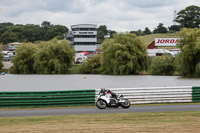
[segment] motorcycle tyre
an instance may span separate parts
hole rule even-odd
[[[122,103],[119,105],[123,108],[129,108],[131,105],[130,101],[126,100],[128,103],[128,105],[124,105],[124,103]]]
[[[108,106],[107,105],[105,101],[103,100],[98,100],[96,103],[96,107],[100,109],[104,109]],[[98,106],[98,102],[101,102],[99,101],[105,102],[103,103],[107,106],[104,107],[102,107]]]

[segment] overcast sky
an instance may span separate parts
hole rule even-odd
[[[163,23],[165,27],[167,27],[173,24],[174,13],[175,9],[178,12],[188,6],[193,5],[200,6],[200,0],[0,0],[0,23],[5,22],[11,22],[15,24],[41,24],[44,20],[51,22],[51,24],[57,24],[64,25],[70,28],[71,25],[80,24],[95,24],[98,26],[102,25],[106,25],[108,29],[114,30],[120,32],[130,31],[139,29],[144,30],[145,27],[149,27],[150,30],[153,30],[159,23]]]

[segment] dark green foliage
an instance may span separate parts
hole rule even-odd
[[[24,26],[23,29],[22,33],[23,37],[23,41],[28,42],[33,42],[37,40],[43,40],[44,34],[44,30],[38,25],[28,24]]]
[[[138,36],[142,35],[142,31],[140,29],[136,31],[132,31],[129,33],[136,34]]]
[[[177,22],[182,26],[180,27],[191,28],[200,28],[200,7],[192,5],[193,6],[189,6],[179,12],[178,12],[177,16],[175,20]]]
[[[109,29],[110,37],[113,38],[113,35],[117,33],[116,31],[110,30]]]
[[[156,57],[152,59],[150,67],[150,70],[151,74],[156,75],[172,75],[175,69],[173,68],[175,68],[174,65],[174,57],[170,55],[166,54],[161,55],[163,56],[156,56]]]
[[[181,30],[179,34],[181,39],[179,42],[178,46],[180,47],[182,51],[178,56],[177,60],[176,61],[176,66],[178,70],[182,76],[190,76],[188,77],[195,76],[200,76],[199,73],[200,69],[199,65],[200,61],[200,30],[198,29],[187,29],[185,28]]]
[[[34,44],[30,43],[25,43],[27,44],[23,44],[17,47],[16,52],[17,53],[16,57],[13,57],[11,61],[12,61],[13,65],[11,68],[10,72],[12,73],[19,74],[31,74],[35,73],[33,66],[34,62],[34,54],[36,51],[36,46]]]
[[[17,34],[13,32],[8,31],[4,31],[6,32],[3,32],[3,34],[1,34],[0,38],[0,42],[2,42],[3,44],[12,43],[10,42],[15,42],[19,39],[17,39]]]
[[[69,73],[69,69],[71,66],[74,58],[75,52],[71,46],[72,45],[68,44],[68,41],[63,41],[59,42],[55,39],[47,42],[41,42],[38,47],[39,47],[34,56],[35,56],[34,70],[35,68],[36,73],[41,74],[64,74]]]
[[[146,27],[142,34],[144,35],[148,35],[153,33],[148,29],[150,28]]]
[[[103,55],[95,55],[94,57],[90,58],[87,59],[87,62],[86,62],[82,64],[81,65],[80,72],[83,74],[101,74],[102,72],[102,58],[101,56]]]
[[[169,31],[176,31],[174,32],[179,31],[180,31],[181,27],[178,25],[170,25],[172,26],[168,27]]]
[[[44,21],[41,26],[32,24],[20,25],[15,25],[11,23],[0,23],[0,43],[1,41],[4,45],[5,44],[13,42],[28,42],[43,41],[47,41],[53,39],[53,38],[62,39],[64,38],[64,33],[65,35],[68,31],[68,28],[64,26],[60,25],[53,25],[49,23],[51,22],[45,21]]]
[[[135,74],[139,73],[139,72],[147,69],[148,61],[148,57],[146,51],[146,49],[141,40],[141,39],[134,34],[115,34],[113,39],[106,39],[103,43],[102,45],[103,53],[102,57],[103,61],[103,70],[105,74],[122,75]]]
[[[166,27],[164,27],[162,23],[159,23],[159,24],[155,30],[154,28],[153,34],[160,33],[167,33],[168,32]]]
[[[104,37],[104,36],[108,34],[107,26],[106,25],[102,25],[98,27],[97,30],[97,41],[101,43],[102,41],[103,43]]]

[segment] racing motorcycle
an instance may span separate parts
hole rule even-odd
[[[122,95],[117,95],[109,90],[102,90],[99,92],[99,96],[98,94],[96,102],[96,107],[100,109],[105,109],[107,107],[113,107],[118,108],[120,106],[123,108],[129,108],[131,105],[129,100],[124,98],[124,96]]]

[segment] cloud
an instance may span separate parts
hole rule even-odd
[[[7,0],[0,0],[0,22],[11,22],[17,24],[25,24],[29,23],[36,24],[41,24],[44,20],[49,21],[53,24],[59,24],[64,25],[70,28],[71,25],[85,23],[90,23],[100,25],[107,25],[108,29],[119,31],[128,31],[141,29],[143,31],[145,27],[149,27],[152,31],[159,23],[163,23],[167,27],[173,24],[173,16],[174,10],[179,11],[190,5],[200,5],[200,1],[198,0],[142,0],[55,0]]]

